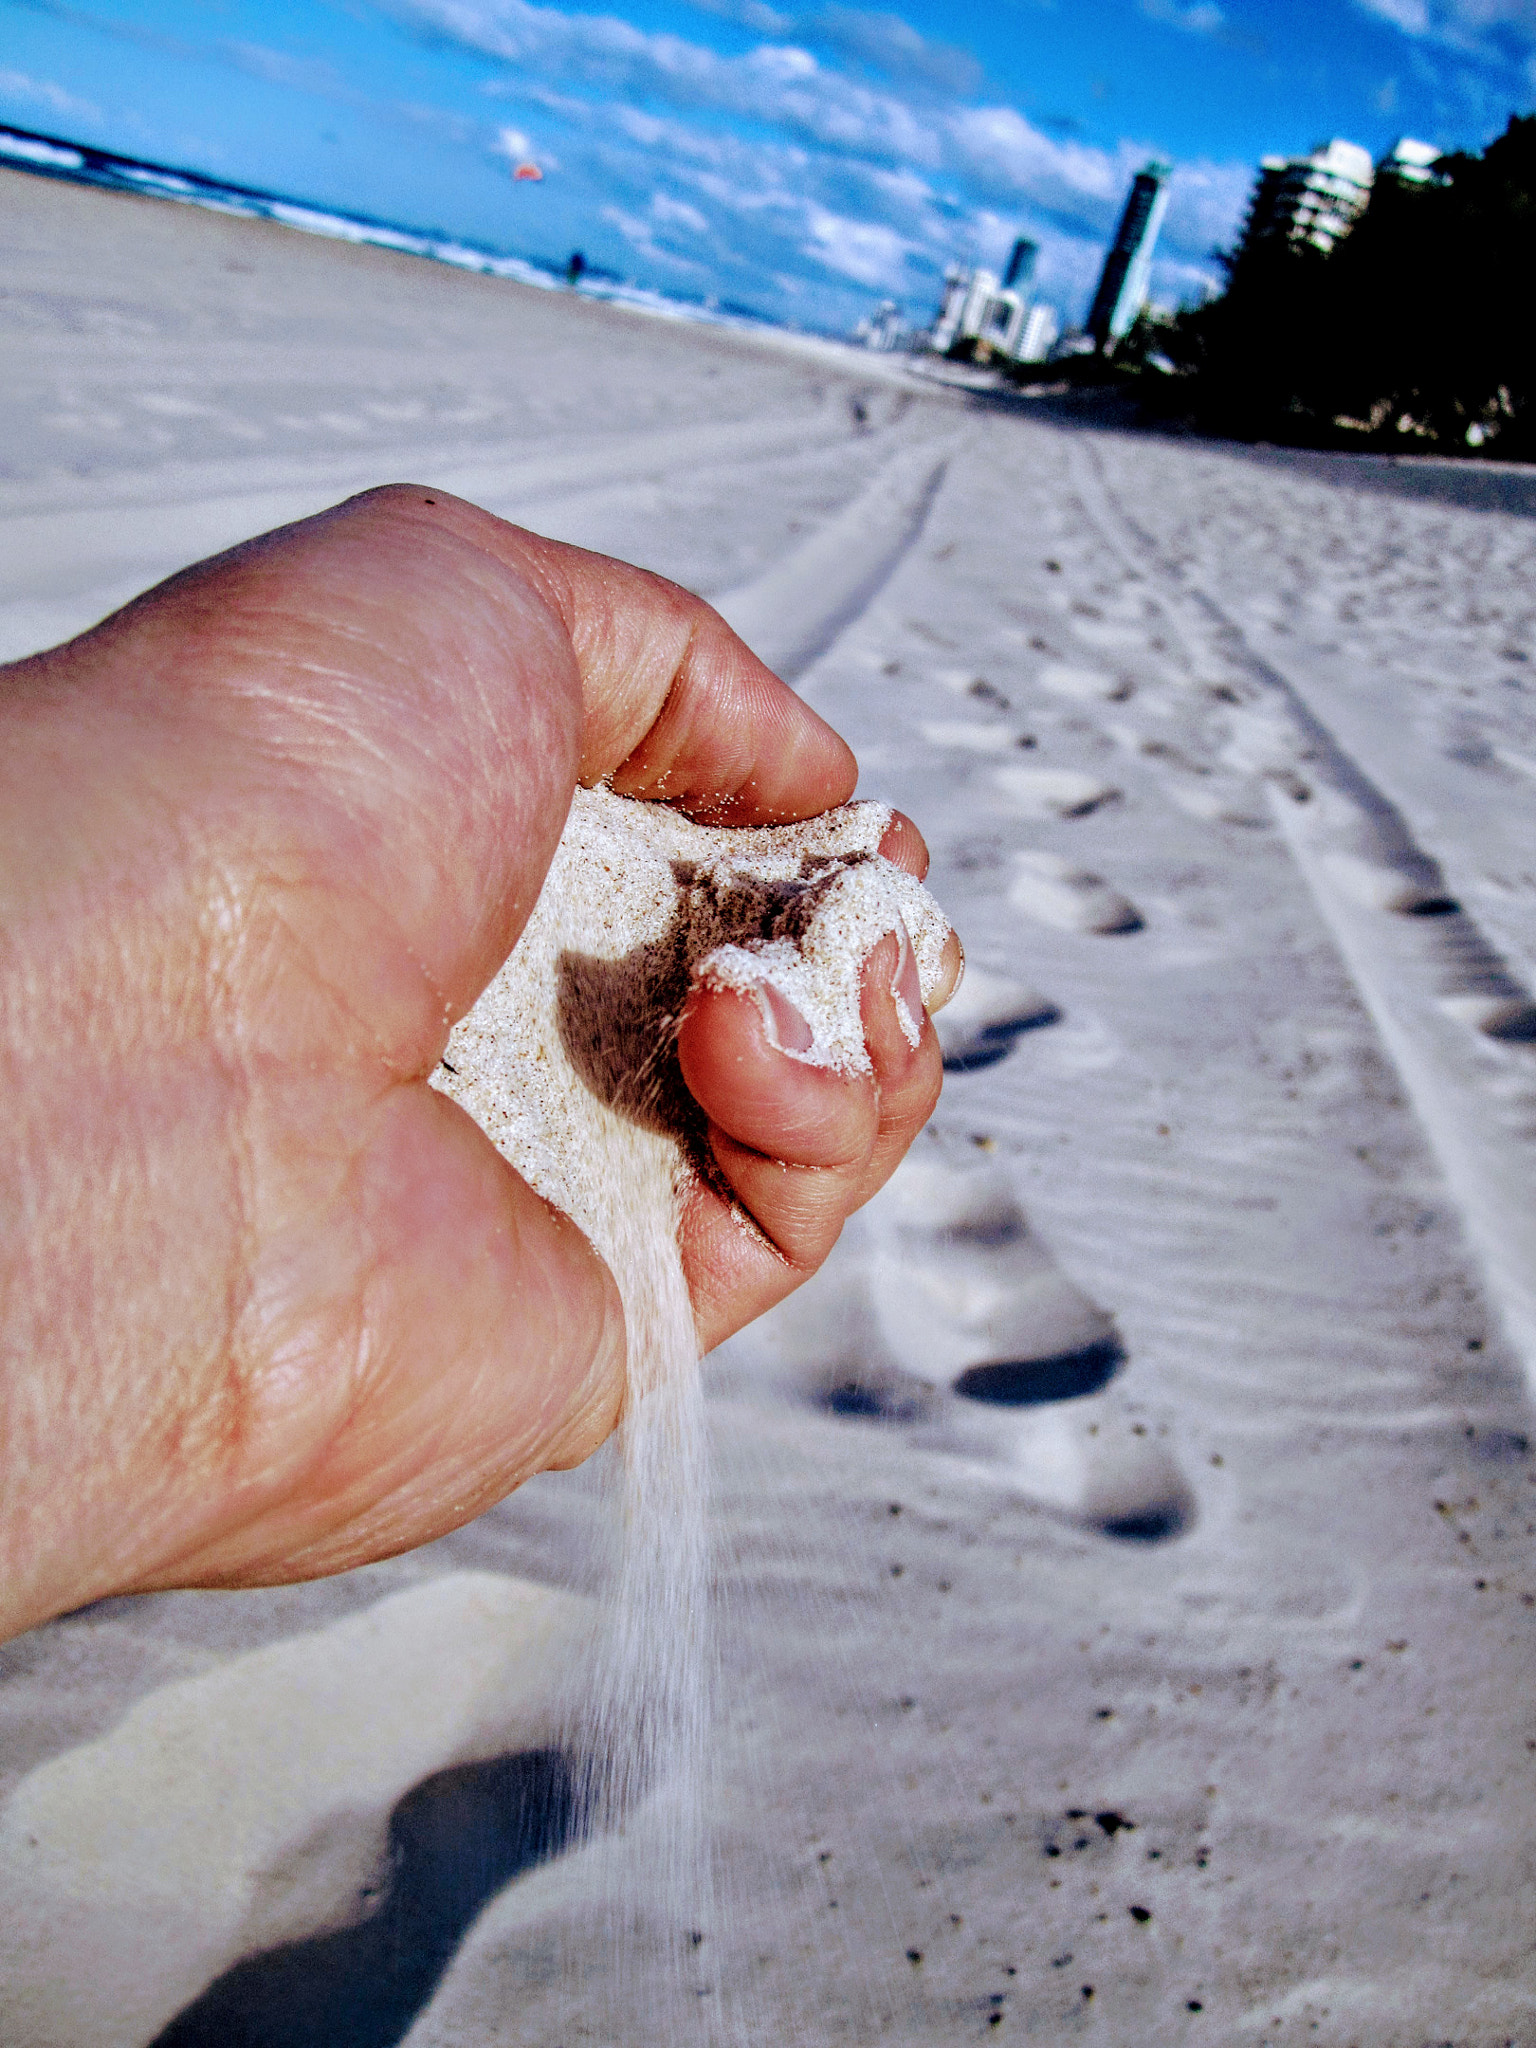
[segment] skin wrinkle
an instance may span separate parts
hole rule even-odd
[[[659,757],[665,764],[663,772],[669,779],[679,760],[696,742],[696,723],[701,707],[685,698],[682,677],[686,665],[690,682],[696,670],[689,665],[699,650],[696,626],[691,630],[684,655],[650,731],[641,740],[628,758],[632,762],[637,754],[643,759],[647,776],[652,772],[651,749],[661,732],[670,744]],[[739,750],[742,743],[733,733],[733,746],[724,782],[694,798],[694,805],[683,807],[705,818],[723,812],[750,782],[756,755],[741,760]],[[710,687],[710,698],[718,698],[718,686]],[[738,708],[733,702],[728,709],[734,713]],[[676,735],[669,728],[676,723]],[[718,702],[709,707],[718,711]],[[728,727],[735,721],[727,717]]]
[[[446,991],[419,952],[410,945],[404,933],[384,903],[371,893],[360,892],[361,898],[378,916],[381,926],[392,930],[402,955],[411,961],[431,993],[434,1025],[450,1014]],[[312,979],[317,987],[328,988],[338,997],[339,1010],[361,1028],[366,1028],[353,1005],[322,969],[313,941],[301,942],[290,919],[287,927],[296,945],[300,945],[313,970]],[[375,814],[378,807],[362,797],[350,808],[349,824],[368,838],[377,837]],[[310,885],[268,877],[267,881],[272,892],[274,917],[283,917],[276,900],[278,892]],[[430,1072],[441,1049],[411,1061],[408,1071]],[[516,895],[508,909],[515,916],[523,907]],[[466,773],[464,785],[473,787],[473,779]],[[376,1050],[385,1051],[374,1032]],[[423,810],[421,821],[424,828],[428,822]],[[334,722],[339,728],[344,723],[338,719]],[[259,885],[253,884],[253,894]]]
[[[389,754],[381,742],[370,736],[366,720],[360,725],[346,718],[341,708],[333,709],[284,692],[281,697],[281,709],[284,720],[303,717],[306,733],[320,736],[307,761],[302,743],[304,733],[273,738],[272,763],[288,771],[296,767],[306,772],[312,765],[328,766],[335,755],[335,741],[342,741],[347,751],[358,750],[371,757],[376,768],[391,767]],[[243,693],[242,701],[247,707],[264,708],[266,703],[277,704],[281,694],[275,690]],[[345,688],[344,677],[336,672],[337,687]],[[326,673],[315,666],[311,673]]]
[[[244,948],[250,917],[250,903],[232,876],[215,858],[209,865],[222,886],[201,894],[205,912],[199,922],[205,950],[202,974],[210,1047],[230,1102],[225,1131],[232,1213],[232,1244],[222,1284],[222,1397],[215,1439],[225,1464],[232,1464],[241,1446],[253,1439],[257,1366],[246,1348],[243,1333],[251,1304],[259,1245],[257,1167],[251,1129],[254,1093],[249,1048],[244,1042],[233,969]],[[212,918],[206,913],[214,901],[220,905]]]
[[[158,1173],[158,1132],[141,1125],[135,1149],[126,1153],[108,1153],[97,1199],[109,1216],[141,1209]],[[132,1009],[97,1001],[66,1011],[106,1057],[107,1067],[96,1086],[108,1085],[113,1068],[139,1054],[144,1044],[142,1024]],[[145,936],[114,918],[104,936],[116,955],[116,970],[104,969],[101,960],[75,962],[74,976],[85,973],[87,987],[112,986],[114,970],[122,986],[131,987]],[[128,1442],[149,1432],[177,1455],[192,1433],[174,1426],[174,1409],[163,1408],[149,1416],[127,1413],[113,1436],[119,1460],[126,1457]],[[110,1292],[114,1286],[110,1260],[106,1269],[88,1253],[89,1264],[76,1272],[90,1279],[89,1293]],[[182,1018],[195,1007],[191,976],[179,973],[171,977]],[[198,1377],[197,1361],[184,1357],[176,1368],[179,1378]],[[45,1356],[60,1333],[51,1327],[41,1349]],[[186,1042],[193,1034],[184,1027],[171,1033],[173,1040]],[[183,833],[176,836],[183,854],[190,842]],[[119,1233],[108,1231],[106,1241],[111,1245]],[[104,1032],[100,1020],[110,1018],[110,1028]],[[48,1289],[50,1296],[55,1277],[49,1274]],[[214,1403],[209,1420],[219,1411]]]
[[[776,1160],[733,1143],[724,1133],[712,1133],[712,1144],[721,1163],[737,1183],[745,1181],[751,1194],[739,1195],[738,1204],[757,1220],[752,1195],[761,1201],[764,1174],[776,1178],[780,1224],[771,1241],[786,1266],[807,1277],[825,1262],[840,1231],[840,1224],[829,1226],[818,1212],[823,1205],[813,1196],[808,1204],[799,1194],[798,1184],[818,1190],[825,1184],[809,1180],[812,1175],[847,1173],[847,1169]],[[784,1189],[796,1190],[786,1201]]]
[[[137,1014],[133,1006],[108,999],[107,990],[135,987],[141,977],[140,954],[159,954],[159,931],[184,915],[185,895],[178,887],[143,901],[123,900],[129,892],[112,890],[106,930],[93,930],[79,912],[83,900],[102,894],[102,885],[94,871],[68,876],[57,895],[42,904],[31,924],[42,943],[34,945],[40,962],[26,977],[24,1001],[8,1006],[8,1031],[27,1046],[47,1045],[61,1016],[84,1044],[100,1056],[121,1058],[139,1047]],[[189,843],[173,810],[161,805],[161,831],[146,835],[158,858],[157,842],[168,837],[180,855]],[[70,926],[84,923],[86,958],[69,941]],[[185,977],[175,971],[157,992],[162,996],[183,988]],[[29,932],[23,920],[15,920],[15,942],[24,949]],[[144,800],[159,803],[159,793],[147,788]],[[18,978],[8,971],[5,983],[15,989]]]
[[[740,1199],[731,1201],[729,1208],[731,1218],[771,1251],[775,1258],[787,1269],[809,1277],[825,1260],[821,1258],[809,1262],[798,1257],[766,1231],[753,1212]],[[735,1145],[711,1124],[709,1135],[712,1152],[722,1145],[731,1153],[779,1168],[787,1176],[818,1173],[826,1169],[773,1160],[752,1148]]]
[[[699,633],[707,626],[726,656],[735,642],[713,614],[699,611],[697,599],[664,579],[648,577],[645,582],[653,600],[665,600],[668,626],[683,626],[683,646],[667,653],[655,688],[640,695],[617,736],[607,735],[606,752],[621,754],[618,763],[605,769],[593,762],[591,740],[583,749],[582,781],[588,786],[606,778],[633,795],[645,791],[649,783],[633,785],[624,774],[652,731],[666,723],[666,705],[686,687],[699,695],[669,755],[668,779],[684,749],[695,740],[698,719],[712,720],[722,728],[713,745],[718,756],[723,735],[732,729],[736,703],[721,704],[718,674],[701,676]],[[600,583],[610,600],[627,579],[622,565],[610,565],[579,550],[560,548],[522,529],[509,528],[523,574],[536,585],[568,629],[584,670],[624,666],[633,681],[640,660],[623,658],[611,626],[601,637],[587,615],[600,610],[605,621],[626,615],[622,599],[585,611],[577,604],[566,563],[567,557],[594,566]],[[704,816],[723,813],[757,783],[755,752],[744,761],[733,757],[729,773],[704,794]],[[368,501],[403,494],[414,519],[424,495],[414,487],[390,487],[368,495]],[[453,515],[455,534],[460,534],[459,513],[468,512],[481,521],[488,516],[456,505],[443,494],[436,509]],[[470,533],[460,537],[505,570],[503,558]],[[672,635],[659,633],[653,615],[645,652]],[[845,787],[829,792],[824,801],[840,801],[853,786],[850,774]],[[698,794],[692,802],[680,798],[680,807],[691,815],[700,811]]]
[[[689,626],[683,650],[666,684],[664,692],[648,731],[640,737],[607,779],[612,787],[623,792],[636,756],[659,727],[665,727],[681,693],[683,672],[692,659],[697,645],[697,620]],[[649,782],[653,784],[657,798],[662,798],[676,764],[678,750],[674,748],[659,773],[648,777],[627,793],[636,793]]]
[[[323,966],[319,940],[314,935],[302,936],[299,922],[281,906],[284,896],[296,903],[322,885],[306,880],[272,877],[264,879],[272,921],[286,933],[293,949],[309,963],[314,987],[331,992],[339,1013],[352,1021],[361,1037],[373,1036],[375,1054],[386,1063],[392,1079],[431,1072],[447,1035],[436,1028],[452,1013],[446,990],[418,949],[412,944],[391,907],[372,891],[354,886],[351,895],[372,913],[378,929],[389,933],[393,948],[413,969],[428,993],[430,1024],[409,1036],[423,1038],[426,1049],[391,1065],[382,1024],[371,1024],[360,1015],[350,992]],[[349,1050],[355,1050],[355,1042],[349,1040]]]
[[[662,669],[657,693],[640,698],[620,734],[609,746],[623,748],[617,764],[605,770],[592,765],[583,751],[582,782],[589,786],[606,779],[619,788],[636,755],[657,726],[665,724],[669,710],[691,678],[701,621],[695,612],[685,624],[683,644]],[[527,564],[532,577],[568,630],[584,669],[612,664],[618,650],[609,635],[607,646],[598,647],[578,608],[570,581],[539,538],[514,529],[527,544]],[[655,578],[655,591],[676,606],[689,604],[689,595],[665,579]],[[691,722],[672,752],[665,773],[669,779],[684,741],[691,736]],[[745,778],[731,786],[729,796],[736,796],[745,784]],[[598,661],[599,652],[606,657],[606,664]]]
[[[243,692],[241,702],[264,709],[268,704],[279,707],[285,720],[301,713],[310,732],[318,731],[327,741],[342,740],[347,751],[362,751],[376,767],[388,771],[386,781],[411,780],[398,777],[400,749],[388,749],[370,733],[368,719],[352,721],[345,716],[346,705],[331,709],[318,702],[273,690]],[[297,672],[314,676],[331,675],[337,689],[361,705],[371,705],[371,698],[361,688],[349,687],[344,671],[319,664],[302,664]],[[286,768],[304,764],[301,747],[286,733],[274,747],[273,761]],[[332,757],[330,747],[318,745],[313,749],[316,760],[328,766]],[[418,764],[429,759],[433,750],[423,742],[413,748]]]
[[[245,596],[241,608],[246,618],[255,620],[258,630],[250,647],[237,642],[241,652],[260,654],[261,628],[313,628],[314,621],[311,610]],[[395,672],[403,667],[399,654],[385,649],[383,641],[390,637],[389,621],[380,629],[326,620],[327,637],[337,638],[374,657],[376,665]],[[262,709],[275,708],[284,718],[301,709],[311,722],[321,718],[319,705],[275,689],[267,689],[241,675],[236,682],[236,700]],[[373,708],[374,694],[349,681],[347,670],[336,662],[290,661],[284,674],[300,673],[332,678],[354,699]],[[328,721],[330,730],[353,747],[371,747],[381,767],[392,767],[388,754],[368,737],[368,719],[351,726],[339,713]],[[504,692],[491,693],[475,675],[476,697],[487,716],[485,723],[492,730],[505,719]],[[480,593],[493,602],[504,592],[509,570],[485,550],[475,550],[497,570],[497,589]],[[259,557],[247,565],[247,574],[254,579],[266,573],[267,564]],[[276,756],[287,763],[297,750],[285,739]],[[430,752],[423,746],[417,746],[418,757]],[[516,655],[515,644],[509,643],[508,656]]]
[[[373,1365],[374,1341],[368,1314],[368,1281],[357,1305],[330,1328],[336,1313],[334,1297],[327,1297],[318,1316],[310,1309],[287,1339],[277,1334],[284,1315],[262,1328],[273,1310],[260,1299],[259,1268],[270,1263],[257,1254],[249,1263],[250,1281],[231,1354],[245,1354],[257,1362],[242,1378],[244,1435],[223,1439],[224,1448],[273,1440],[280,1419],[307,1400],[317,1382],[327,1389],[327,1410],[324,1427],[310,1431],[307,1448],[282,1460],[280,1466],[251,1471],[230,1507],[229,1523],[248,1510],[249,1496],[268,1496],[257,1514],[264,1519],[279,1511],[321,1473],[362,1415],[375,1391]],[[360,1144],[348,1158],[342,1179],[355,1181],[367,1143]]]
[[[300,1331],[286,1359],[283,1346],[264,1340],[274,1359],[267,1376],[274,1379],[308,1380],[317,1366],[328,1383],[341,1378],[350,1389],[347,1404],[332,1420],[305,1463],[284,1474],[280,1492],[263,1514],[280,1513],[283,1501],[324,1469],[336,1445],[354,1434],[377,1392],[376,1371],[393,1369],[388,1359],[381,1368],[375,1364],[375,1298],[386,1282],[373,1245],[363,1244],[358,1247],[366,1276],[361,1313],[347,1342],[347,1364],[339,1368],[337,1356],[343,1342],[339,1333]],[[452,1426],[445,1415],[430,1432],[414,1431],[409,1445],[397,1453],[388,1495],[378,1514],[387,1520],[402,1489],[410,1489],[419,1470],[430,1461],[430,1450]],[[510,1455],[519,1466],[529,1462],[525,1444],[531,1446],[547,1428],[549,1407],[557,1395],[548,1387],[520,1431],[486,1450],[481,1465],[503,1464]],[[348,1557],[358,1542],[366,1540],[366,1523],[356,1531],[352,1517],[328,1533],[304,1557]],[[353,1150],[348,1163],[349,1177],[356,1179],[373,1146],[372,1133]],[[489,1383],[495,1375],[487,1360],[463,1398],[473,1411],[475,1387]],[[483,1507],[496,1495],[482,1476],[476,1495]],[[590,1360],[576,1404],[579,1410],[591,1373]],[[305,1357],[306,1346],[316,1357]]]
[[[373,1510],[350,1516],[293,1555],[285,1569],[269,1573],[275,1582],[307,1576],[316,1571],[342,1569],[364,1551],[373,1556],[392,1554],[372,1541],[374,1530],[386,1526],[397,1510],[399,1496],[431,1462],[431,1452],[453,1425],[446,1414],[430,1432],[414,1431],[408,1448],[397,1454],[388,1492]],[[492,1474],[511,1456],[518,1467],[530,1465],[532,1449],[547,1432],[556,1392],[547,1386],[517,1434],[487,1446],[474,1471],[463,1518],[488,1506],[503,1490]],[[350,1408],[317,1444],[307,1467],[289,1474],[283,1491],[263,1512],[263,1521],[282,1512],[284,1499],[321,1470],[355,1418]],[[371,1264],[358,1347],[359,1359],[370,1343],[374,1319],[365,1306],[384,1283],[381,1271]],[[464,1393],[463,1404],[473,1413],[479,1388],[492,1384],[497,1370],[488,1359]],[[575,1417],[578,1428],[595,1360],[593,1355],[575,1401],[559,1404]],[[360,1413],[370,1392],[360,1375],[354,1379],[354,1406]],[[557,1437],[543,1463],[554,1466],[561,1461]],[[216,1544],[203,1556],[217,1558]]]
[[[333,1009],[353,1028],[341,1039],[351,1059],[362,1059],[359,1042],[372,1038],[371,1056],[384,1068],[379,1083],[380,1091],[399,1082],[419,1079],[435,1067],[447,1038],[447,1027],[439,1028],[445,994],[381,905],[365,892],[356,892],[378,916],[379,925],[389,931],[399,954],[414,967],[429,996],[428,1020],[417,1031],[399,1034],[413,1042],[420,1036],[426,1049],[417,1054],[407,1043],[398,1059],[393,1058],[382,1025],[372,1023],[357,1010],[349,987],[331,976],[322,949],[312,937],[304,936],[283,908],[279,895],[294,895],[296,884],[274,883],[271,890],[270,919],[295,957],[306,962],[310,985],[330,998]]]

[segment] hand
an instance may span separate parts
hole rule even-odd
[[[850,751],[696,599],[643,572],[538,538],[433,490],[395,486],[179,574],[78,640],[0,672],[0,1046],[5,1094],[0,1276],[0,1636],[111,1591],[274,1582],[319,1575],[414,1546],[469,1519],[536,1470],[579,1462],[610,1430],[623,1396],[623,1320],[610,1277],[579,1231],[532,1194],[462,1111],[427,1085],[448,1035],[513,946],[538,892],[578,777],[728,824],[812,816],[853,791]],[[849,1081],[787,1060],[766,1041],[755,1003],[723,992],[697,995],[681,1029],[682,1071],[709,1118],[715,1156],[758,1234],[701,1188],[684,1215],[684,1257],[706,1348],[787,1292],[823,1258],[847,1213],[879,1186],[933,1106],[940,1074],[933,1032],[908,1049],[890,996],[895,941],[868,962],[864,1012],[875,1077]],[[920,875],[927,860],[916,830],[898,820],[885,850]]]

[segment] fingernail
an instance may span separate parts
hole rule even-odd
[[[815,1040],[813,1029],[797,1008],[769,981],[760,981],[754,989],[763,1019],[765,1034],[774,1048],[790,1054],[803,1054],[813,1047]]]
[[[916,1046],[921,1038],[924,1011],[920,975],[904,921],[897,927],[898,959],[891,987],[903,1033],[911,1045]]]

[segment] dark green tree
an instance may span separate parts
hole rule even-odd
[[[1228,287],[1221,299],[1181,317],[1161,345],[1182,374],[1184,403],[1206,427],[1235,435],[1319,445],[1353,445],[1462,452],[1480,448],[1506,458],[1536,459],[1536,353],[1531,346],[1530,279],[1536,272],[1536,116],[1517,117],[1484,152],[1442,158],[1434,181],[1417,185],[1380,177],[1365,215],[1330,254],[1272,240],[1227,259]]]

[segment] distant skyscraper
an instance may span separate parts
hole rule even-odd
[[[1004,290],[1015,290],[1026,297],[1032,282],[1038,253],[1038,244],[1021,236],[1015,242],[1002,281]]]
[[[1238,253],[1240,262],[1262,246],[1282,244],[1329,253],[1363,212],[1369,200],[1375,172],[1368,150],[1336,138],[1303,157],[1268,156],[1262,159]]]
[[[1054,309],[1044,304],[1037,304],[1030,310],[1024,323],[1015,360],[1025,364],[1046,361],[1059,335],[1059,324]]]
[[[1168,203],[1169,165],[1151,161],[1135,178],[1115,237],[1105,261],[1086,328],[1101,351],[1124,336],[1133,325],[1147,298],[1154,247]]]
[[[1443,154],[1438,148],[1409,137],[1399,139],[1376,167],[1376,178],[1390,178],[1402,185],[1421,186],[1437,182],[1435,168]]]
[[[1087,329],[1102,349],[1129,333],[1147,300],[1147,286],[1151,281],[1151,259],[1167,207],[1167,164],[1148,164],[1130,183],[1130,191],[1094,295],[1094,308],[1087,317]]]

